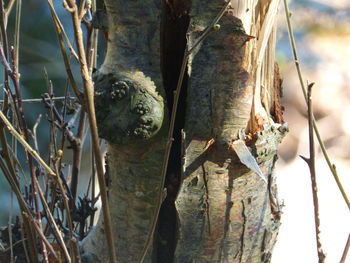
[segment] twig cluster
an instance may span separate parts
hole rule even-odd
[[[97,31],[92,26],[92,14],[96,9],[96,2],[91,0],[81,1],[79,8],[75,1],[64,1],[64,5],[71,14],[74,27],[76,51],[66,34],[51,0],[47,1],[56,31],[67,75],[69,85],[76,96],[71,98],[67,87],[63,97],[55,97],[53,86],[46,72],[46,77],[48,92],[42,95],[42,99],[35,99],[23,100],[18,69],[18,56],[21,4],[21,0],[17,0],[14,45],[10,47],[6,29],[7,21],[16,1],[10,0],[5,9],[3,0],[0,0],[0,61],[4,67],[4,96],[1,102],[0,121],[0,140],[2,147],[0,155],[0,167],[19,203],[21,216],[15,225],[10,224],[1,232],[0,239],[5,247],[0,247],[0,260],[15,262],[15,255],[17,262],[62,262],[80,262],[80,254],[77,240],[83,239],[92,225],[95,211],[95,205],[100,195],[102,197],[106,228],[108,243],[111,248],[111,262],[116,262],[110,226],[108,228],[108,208],[101,155],[99,151],[99,142],[96,127],[93,98],[92,70],[96,65]],[[77,197],[77,188],[80,172],[83,147],[88,128],[87,122],[88,118],[91,127],[93,148],[97,170],[100,182],[101,193],[96,196],[93,175],[87,192],[84,197]],[[40,156],[37,135],[37,129],[41,122],[41,115],[36,121],[31,131],[26,121],[24,102],[39,102],[40,100],[48,111],[46,118],[49,124],[50,141],[48,145],[49,157],[46,161]],[[70,56],[80,66],[83,85],[81,92],[72,73]],[[67,170],[62,158],[67,148],[73,150],[73,161],[72,168]],[[17,156],[21,154],[23,148],[30,173],[30,181],[25,177],[25,173]],[[12,136],[12,143],[9,143],[7,132]],[[82,27],[86,28],[86,35],[82,35]],[[56,105],[57,101],[62,102],[63,107]],[[8,232],[8,238],[4,238],[3,232]],[[78,128],[73,128],[78,121]],[[21,235],[16,234],[19,228]],[[17,148],[17,142],[22,146]],[[90,223],[86,220],[90,217]],[[38,258],[41,253],[42,259]],[[47,223],[43,222],[45,218]]]

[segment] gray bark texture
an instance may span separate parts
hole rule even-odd
[[[158,222],[159,230],[155,231],[154,239],[144,262],[176,262],[180,263],[239,262],[253,263],[270,261],[280,222],[280,209],[275,180],[274,168],[277,157],[277,147],[288,129],[283,123],[279,101],[280,93],[280,79],[274,59],[276,25],[275,21],[279,0],[252,0],[248,1],[233,1],[219,22],[220,30],[211,32],[190,56],[187,68],[187,80],[183,87],[187,99],[181,106],[184,125],[176,124],[177,132],[183,130],[183,140],[174,141],[174,145],[181,145],[182,153],[171,157],[169,166],[179,163],[177,179],[178,183],[172,183],[174,173],[168,169],[167,180],[168,195]],[[179,49],[177,41],[169,41],[171,35],[184,31],[183,36],[190,48],[226,4],[226,0],[127,0],[104,0],[108,17],[108,47],[105,61],[95,77],[96,105],[100,136],[108,141],[109,197],[118,262],[138,262],[148,236],[156,209],[161,181],[161,168],[166,145],[169,122],[168,113],[171,109],[173,85],[167,82],[167,64],[177,64],[167,61],[166,53]],[[103,223],[101,219],[82,244],[85,262],[108,262],[108,255],[104,235]],[[257,162],[261,171],[261,176],[243,165],[232,146],[238,139],[243,140],[249,152],[250,159]],[[165,223],[167,212],[174,210],[174,224]],[[187,31],[178,29],[188,25]],[[167,246],[166,253],[161,252]],[[180,23],[185,20],[189,23]]]
[[[108,142],[109,188],[109,202],[114,228],[114,236],[118,263],[127,262],[138,262],[150,229],[155,210],[160,183],[161,169],[165,146],[168,127],[168,121],[163,119],[165,110],[163,100],[165,92],[163,88],[160,61],[160,31],[161,1],[153,0],[134,1],[106,0],[105,4],[108,16],[108,47],[105,61],[95,77],[95,89],[98,93],[96,100],[96,108],[99,132]],[[83,242],[83,251],[92,262],[108,262],[107,245],[105,241],[102,215],[96,227]],[[152,262],[151,257],[152,245],[145,262]]]

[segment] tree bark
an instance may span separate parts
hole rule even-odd
[[[140,258],[150,229],[156,206],[161,179],[161,170],[168,127],[167,114],[164,103],[165,92],[163,88],[160,61],[160,37],[161,1],[157,0],[128,1],[116,0],[105,0],[108,17],[108,45],[106,57],[102,66],[94,77],[96,94],[96,109],[100,136],[108,141],[108,173],[109,203],[113,221],[115,242],[118,263],[137,262]],[[108,262],[107,246],[105,242],[103,222],[101,215],[97,226],[84,240],[82,246],[84,254],[83,258],[88,262]],[[152,245],[144,262],[152,262]]]
[[[281,83],[274,59],[277,8],[279,0],[253,0],[249,1],[234,1],[220,21],[220,30],[211,32],[190,56],[187,70],[188,80],[185,84],[182,105],[175,127],[175,140],[170,160],[174,165],[168,169],[167,178],[168,197],[163,206],[155,241],[155,246],[150,248],[145,262],[269,262],[278,231],[280,215],[280,209],[273,170],[277,157],[277,147],[287,130],[283,122],[279,100]],[[175,41],[171,33],[185,40],[187,24],[187,44],[190,48],[226,4],[224,0],[161,1],[157,0],[105,0],[108,17],[108,47],[105,62],[95,77],[96,107],[101,136],[108,141],[109,187],[109,199],[112,214],[118,262],[138,262],[150,230],[156,206],[161,179],[161,170],[168,128],[168,110],[171,110],[172,94],[181,63],[175,57],[182,59],[182,55],[168,56],[167,52],[179,54],[184,50],[184,45]],[[83,242],[82,246],[86,262],[108,262],[103,231],[103,223],[100,219],[98,225]],[[250,160],[256,160],[262,173],[261,177],[242,164],[232,145],[240,139],[250,150]],[[167,223],[167,213],[176,216],[175,223]],[[163,229],[172,227],[177,229],[169,233]],[[170,49],[171,41],[180,45]],[[184,137],[181,143],[179,136],[182,128]]]
[[[276,14],[278,1],[237,1],[220,20],[220,30],[211,34],[203,42],[197,52],[191,55],[189,64],[190,82],[188,93],[188,108],[185,127],[186,137],[184,172],[181,186],[176,202],[179,219],[178,242],[175,255],[175,262],[269,262],[277,234],[280,211],[273,172],[278,145],[287,129],[274,121],[271,115],[276,115],[275,108],[269,106],[279,98],[263,96],[267,94],[273,94],[278,87],[274,87],[273,77],[274,69],[275,21],[271,15]],[[223,5],[225,1],[193,1],[190,14],[191,20],[188,32],[190,46],[203,32],[206,26],[210,24]],[[247,134],[246,142],[258,163],[267,183],[243,165],[230,146],[238,137],[238,133],[243,128]],[[216,142],[213,146],[206,147],[212,138]]]

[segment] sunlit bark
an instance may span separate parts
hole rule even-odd
[[[177,223],[176,242],[163,245],[176,247],[169,257],[180,263],[201,262],[269,262],[278,231],[280,215],[280,209],[273,170],[277,157],[277,147],[286,132],[279,105],[280,83],[274,59],[277,8],[279,0],[251,0],[247,1],[234,1],[220,21],[220,29],[211,33],[190,56],[188,67],[188,77],[185,122],[183,129],[186,138],[183,142],[183,155],[176,157],[182,162],[179,191],[176,197]],[[169,25],[187,26],[186,22],[175,24],[186,16],[190,20],[187,32],[188,46],[193,45],[227,2],[223,0],[164,1],[156,0],[131,1],[105,0],[109,22],[108,47],[105,61],[95,77],[96,107],[102,137],[108,141],[109,187],[109,197],[114,227],[118,262],[138,262],[148,236],[155,211],[160,183],[161,170],[168,126],[167,99],[170,106],[169,85],[163,81],[167,49],[163,46],[171,34]],[[84,255],[94,262],[108,262],[104,240],[102,220],[83,242]],[[265,180],[243,165],[231,145],[238,139],[244,140],[258,164]],[[150,248],[145,262],[161,262],[156,245]],[[157,232],[154,240],[161,243],[163,235]],[[168,183],[168,192],[177,192],[169,186],[175,186]],[[161,32],[167,36],[160,41]],[[164,15],[172,16],[164,20]]]

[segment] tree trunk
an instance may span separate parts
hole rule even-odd
[[[283,122],[279,100],[281,83],[274,59],[277,8],[279,0],[254,0],[250,1],[234,1],[220,20],[220,29],[209,34],[190,56],[187,69],[188,81],[184,82],[174,133],[174,141],[170,157],[166,184],[168,195],[163,204],[154,241],[144,262],[201,262],[269,262],[278,231],[280,215],[280,209],[273,170],[277,155],[277,147],[287,130]],[[109,199],[113,221],[118,262],[138,262],[145,244],[155,212],[161,181],[161,170],[169,123],[167,114],[172,108],[173,96],[186,44],[191,47],[215,18],[226,4],[224,0],[149,0],[137,1],[105,0],[108,17],[108,47],[105,62],[95,77],[96,107],[101,137],[108,141]],[[108,262],[103,231],[103,223],[100,219],[98,225],[83,242],[84,257],[92,262]],[[257,162],[260,168],[251,170],[242,163],[244,158],[250,163]]]
[[[162,82],[160,51],[161,2],[157,0],[128,1],[118,0],[105,0],[108,17],[108,46],[105,61],[95,76],[96,105],[96,111],[100,136],[108,141],[108,174],[109,202],[114,229],[114,236],[118,263],[137,262],[140,258],[150,229],[156,206],[161,179],[161,170],[168,128],[167,113],[163,100],[165,93]],[[96,227],[83,242],[84,259],[89,257],[91,262],[108,262],[103,224],[101,215]],[[152,262],[152,245],[145,262]]]

